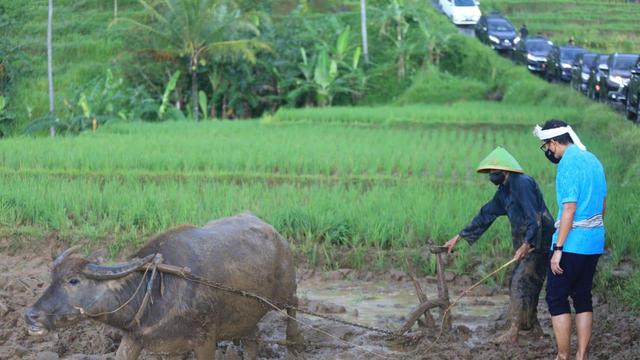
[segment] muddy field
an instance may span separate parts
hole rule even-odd
[[[554,343],[551,337],[551,323],[543,300],[540,305],[539,314],[545,333],[543,338],[531,338],[525,332],[517,345],[502,345],[491,342],[507,328],[504,319],[508,298],[505,292],[480,287],[469,297],[464,299],[453,311],[453,332],[443,336],[436,344],[431,345],[438,332],[438,327],[420,329],[414,327],[413,335],[422,330],[428,335],[415,342],[393,340],[376,333],[308,316],[299,316],[307,343],[306,350],[296,358],[302,359],[375,359],[380,358],[411,359],[549,359],[554,357]],[[112,359],[120,339],[119,332],[88,321],[43,337],[29,337],[23,325],[22,312],[47,287],[49,257],[23,251],[9,256],[3,249],[0,255],[0,359]],[[319,274],[299,270],[299,295],[303,307],[348,320],[381,328],[394,329],[402,325],[410,311],[417,303],[412,283],[402,272],[394,271],[381,275],[343,270]],[[640,319],[595,299],[595,327],[592,346],[592,359],[640,359]],[[284,317],[273,312],[267,315],[260,324],[262,342],[259,355],[261,359],[288,359],[285,347],[274,342],[284,339]],[[241,357],[241,347],[230,343],[221,343],[216,359],[237,359]],[[464,276],[455,277],[449,274],[452,299],[465,285],[470,285],[471,279]],[[193,359],[191,354],[173,355],[144,353],[141,359]],[[435,278],[421,278],[420,282],[430,298],[436,297]],[[333,334],[334,338],[318,332],[314,328]],[[438,323],[437,311],[433,311]]]

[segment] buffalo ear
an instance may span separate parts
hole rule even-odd
[[[126,262],[109,265],[101,265],[94,263],[89,263],[83,268],[82,273],[89,278],[96,280],[109,280],[121,278],[141,268],[155,257],[155,254],[151,254],[141,258],[134,258]]]

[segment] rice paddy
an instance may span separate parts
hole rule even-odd
[[[297,250],[314,260],[323,252],[325,265],[338,266],[343,260],[354,266],[363,261],[364,249],[418,252],[428,238],[442,243],[461,229],[496,190],[485,177],[474,172],[479,161],[497,145],[506,147],[539,182],[551,211],[555,212],[554,169],[538,149],[539,143],[531,134],[531,126],[544,116],[571,116],[570,110],[545,111],[531,107],[480,103],[462,103],[453,107],[444,105],[385,108],[351,108],[284,110],[262,120],[226,122],[115,123],[76,137],[46,138],[17,137],[0,142],[0,222],[14,234],[59,232],[72,241],[106,245],[113,255],[144,242],[147,236],[181,223],[203,224],[211,219],[249,210],[266,219],[291,240]],[[618,257],[627,252],[640,256],[640,247],[623,239],[637,218],[623,215],[634,213],[637,202],[622,201],[622,197],[640,195],[637,184],[617,186],[623,164],[612,155],[608,145],[585,133],[584,140],[602,159],[610,173],[611,214],[610,243]],[[510,252],[509,225],[502,218],[473,250],[486,255]],[[333,255],[339,248],[353,249],[353,256],[346,260]]]

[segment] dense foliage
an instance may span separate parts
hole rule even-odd
[[[56,138],[16,137],[0,141],[0,229],[3,233],[40,235],[57,230],[68,240],[105,244],[113,254],[141,243],[148,235],[179,223],[202,223],[212,218],[250,209],[266,219],[291,240],[297,253],[328,266],[386,265],[408,254],[420,259],[419,249],[427,237],[442,242],[460,229],[494,189],[474,168],[479,159],[497,145],[506,145],[541,185],[548,203],[553,209],[553,167],[543,159],[530,127],[553,117],[569,120],[605,166],[611,191],[607,217],[608,251],[598,283],[633,304],[640,287],[637,276],[621,283],[610,271],[621,262],[640,261],[638,204],[640,199],[640,130],[599,104],[592,104],[570,90],[539,80],[473,39],[461,35],[425,0],[368,1],[370,63],[361,56],[358,7],[338,1],[259,1],[196,1],[192,3],[233,6],[229,17],[244,22],[222,38],[210,38],[194,62],[192,48],[174,39],[170,43],[158,36],[168,1],[119,0],[119,12],[114,14],[111,2],[95,0],[58,0],[54,29],[54,77],[58,96],[56,117],[46,117],[46,72],[43,58],[45,6],[31,2],[5,2],[0,13],[0,28],[16,34],[20,51],[6,38],[0,39],[1,65],[0,130],[35,132],[54,124],[63,132],[80,134]],[[508,225],[501,220],[476,247],[460,249],[483,257],[485,270],[511,254]],[[197,112],[200,119],[263,117],[253,121],[195,122]],[[464,271],[472,257],[459,256],[454,269]],[[215,44],[238,45],[222,51]]]

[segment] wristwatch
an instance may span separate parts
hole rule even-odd
[[[563,246],[560,246],[554,245],[553,248],[554,251],[561,251],[563,250]]]

